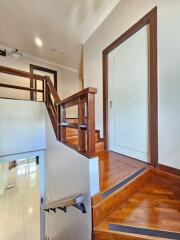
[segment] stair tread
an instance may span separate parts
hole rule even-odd
[[[93,239],[96,240],[104,240],[108,239],[117,240],[135,240],[163,240],[166,238],[152,236],[142,235],[128,232],[118,231],[114,231],[110,230],[107,223],[103,223],[96,227],[96,228],[93,233]]]
[[[99,160],[99,165],[100,171],[99,169],[100,179],[100,188],[101,192],[103,192],[109,189],[125,179],[126,178],[137,171],[143,167],[149,167],[149,164],[147,164],[143,162],[123,155],[110,151],[103,151],[98,154]]]
[[[122,205],[117,209],[109,216],[99,225],[93,231],[113,231],[109,228],[109,224],[118,225],[122,226],[126,228],[129,227],[137,229],[143,232],[148,230],[152,230],[153,234],[157,234],[164,239],[164,235],[167,235],[173,233],[178,233],[180,238],[180,191],[162,183],[153,180],[143,188]],[[116,235],[123,231],[115,231]],[[153,239],[159,239],[159,237],[153,236]]]

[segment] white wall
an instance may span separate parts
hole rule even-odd
[[[180,107],[179,109],[180,96],[179,92],[180,86],[180,53],[180,28],[177,26],[180,21],[180,0],[122,0],[91,37],[84,45],[84,81],[85,87],[90,86],[98,88],[98,93],[96,97],[96,128],[103,130],[103,98],[102,63],[102,51],[118,37],[128,29],[148,12],[157,5],[158,7],[158,76],[159,98],[159,162],[166,165],[178,168],[180,168],[180,150],[179,146],[180,142]]]
[[[48,113],[46,119],[46,134],[47,148],[45,152],[45,178],[46,194],[45,192],[46,199],[46,203],[58,200],[71,196],[75,194],[88,193],[87,198],[85,204],[87,212],[86,214],[81,213],[80,211],[72,207],[68,207],[67,213],[58,210],[56,214],[52,212],[46,214],[46,236],[54,240],[91,240],[91,229],[92,225],[91,218],[91,202],[90,195],[91,195],[99,191],[99,187],[98,182],[99,182],[98,169],[98,162],[97,158],[89,159],[59,142],[57,142],[52,127]]]
[[[45,120],[44,116],[45,112],[45,107],[44,103],[33,102],[27,101],[11,100],[5,99],[0,99],[0,157],[7,155],[20,153],[40,150],[45,149]]]
[[[71,71],[65,70],[67,69],[62,69],[62,78],[63,80],[61,88],[62,88],[62,92],[60,88],[60,90],[62,93],[61,98],[63,98],[63,99],[74,94],[82,89],[82,76],[79,75],[79,73],[75,73]],[[77,110],[77,106],[73,107],[72,107],[68,109],[67,110],[67,117],[73,118],[74,117],[78,117]]]

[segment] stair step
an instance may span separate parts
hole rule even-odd
[[[110,215],[105,218],[99,225],[95,227],[93,232],[94,240],[100,240],[111,239],[115,240],[124,239],[180,239],[180,214],[179,210],[180,202],[180,190],[173,186],[167,185],[162,182],[152,179],[151,181],[130,198],[122,205],[120,204],[118,208]]]
[[[75,119],[74,122],[69,122],[65,125],[67,125],[70,127],[66,128],[67,144],[73,145],[77,145],[78,143],[78,131],[76,121]],[[95,134],[96,140],[95,138],[96,142],[96,153],[98,153],[102,151],[104,151],[104,143],[103,139],[100,138],[100,131],[98,130],[96,130]],[[75,148],[77,147],[75,146],[74,146]],[[72,128],[75,127],[77,128]]]
[[[100,140],[96,142],[96,147],[95,145],[96,149],[96,153],[98,153],[104,151],[104,141],[102,140]]]
[[[99,160],[99,167],[100,187],[100,191],[103,192],[109,189],[125,179],[126,178],[134,173],[141,168],[145,166],[149,166],[149,165],[143,162],[111,151],[103,151],[98,154]]]
[[[109,229],[108,224],[102,223],[104,224],[101,224],[94,230],[93,235],[93,240],[127,240],[160,240],[160,239],[162,240],[162,238],[151,236],[140,235],[131,233],[124,232],[118,231],[113,231]]]
[[[148,182],[152,180],[152,171],[151,167],[146,167],[143,172],[139,172],[139,174],[132,179],[124,185],[122,186],[115,186],[115,189],[110,189],[111,192],[106,196],[103,196],[103,193],[99,193],[95,195],[92,199],[93,207],[93,226],[95,227],[99,224],[116,209],[122,204],[135,194],[136,192],[145,186]]]
[[[158,240],[163,239],[165,240],[165,238],[152,236],[149,236],[141,234],[137,234],[128,232],[120,231],[114,231],[109,228],[108,224],[102,224],[98,226],[93,233],[93,240],[128,240]]]

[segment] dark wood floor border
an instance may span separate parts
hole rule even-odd
[[[158,230],[143,228],[135,227],[120,225],[113,224],[109,224],[108,226],[110,231],[117,231],[135,234],[145,235],[148,236],[159,237],[169,239],[180,239],[180,233],[166,231]]]
[[[171,167],[161,164],[160,165],[159,163],[158,168],[162,170],[170,173],[175,175],[180,176],[180,169],[175,168]]]
[[[109,53],[138,31],[146,25],[149,24],[150,28],[150,68],[149,94],[150,101],[149,118],[149,137],[150,161],[152,166],[156,167],[158,164],[158,100],[157,67],[157,7],[155,7],[141,19],[123,34],[107,47],[103,52],[103,110],[103,125],[104,131],[105,149],[108,150],[108,110],[108,57]]]

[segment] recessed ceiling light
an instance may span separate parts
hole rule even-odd
[[[37,46],[42,46],[42,40],[41,39],[37,37],[36,39],[35,37],[35,42]]]

